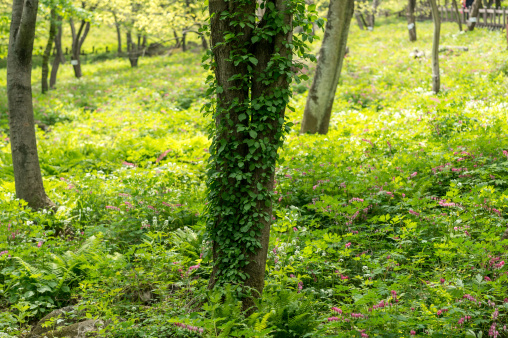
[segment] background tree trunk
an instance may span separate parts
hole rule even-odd
[[[361,30],[363,30],[368,27],[368,25],[362,13],[360,12],[355,12],[355,16],[357,20],[358,25]]]
[[[440,89],[440,80],[439,57],[439,51],[440,29],[441,23],[439,11],[435,0],[430,0],[434,25],[433,41],[432,54],[432,89],[435,93],[439,93]]]
[[[471,13],[468,20],[467,26],[467,30],[469,31],[473,31],[476,25],[476,23],[478,19],[479,10],[481,5],[481,0],[475,0],[471,8]]]
[[[131,67],[134,68],[138,66],[139,50],[138,52],[139,46],[139,36],[138,39],[138,44],[134,43],[132,39],[132,34],[129,30],[126,34],[128,56]]]
[[[375,21],[377,13],[377,10],[381,1],[382,0],[373,0],[368,17],[368,21],[369,27],[373,27],[371,28],[373,29],[375,25]]]
[[[72,17],[70,20],[70,24],[72,36],[72,54],[71,63],[73,67],[76,78],[82,78],[82,71],[80,59],[81,49],[84,42],[89,32],[90,28],[90,23],[82,19],[79,30],[76,32],[73,20],[72,21]]]
[[[118,46],[117,53],[120,57],[122,54],[122,43],[121,32],[121,28],[120,24],[117,19],[115,12],[112,12],[114,18],[116,31],[117,35],[117,42]]]
[[[457,22],[457,23],[459,27],[459,31],[462,32],[462,21],[460,13],[458,7],[457,0],[452,0],[453,5]]]
[[[35,209],[48,208],[53,208],[54,204],[50,201],[45,192],[38,157],[33,110],[31,80],[32,56],[38,5],[38,0],[13,0],[8,51],[7,76],[7,85],[9,112],[10,137],[15,181],[16,196],[26,201],[30,207]]]
[[[331,112],[346,50],[350,24],[354,11],[354,0],[331,0],[329,7],[325,32],[314,79],[308,95],[301,128],[301,133],[315,133],[326,134],[328,130]]]
[[[57,18],[57,14],[55,9],[51,9],[50,14],[50,26],[48,39],[45,50],[43,54],[42,63],[42,73],[41,86],[41,90],[43,94],[48,91],[49,87],[48,86],[49,64],[49,60],[55,37],[57,29],[57,24],[56,22]]]
[[[417,39],[416,26],[415,16],[416,0],[409,0],[408,2],[407,17],[408,26],[409,38],[410,41],[416,41]]]
[[[62,18],[60,15],[57,20],[58,22],[58,31],[55,37],[55,44],[56,54],[53,61],[50,78],[50,82],[49,84],[50,88],[54,88],[56,84],[58,71],[60,64],[65,64],[65,58],[62,49],[62,45],[61,41],[62,35],[62,26],[61,24]]]

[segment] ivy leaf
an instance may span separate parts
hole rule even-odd
[[[257,132],[253,130],[252,130],[250,131],[249,132],[249,136],[250,134],[251,138],[255,139],[257,136]]]

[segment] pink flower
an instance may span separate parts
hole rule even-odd
[[[441,284],[445,283],[445,279],[443,278],[441,278],[440,281]]]
[[[293,231],[296,232],[299,230],[295,227],[293,227]]]
[[[42,245],[43,243],[41,240],[39,243],[38,241],[37,247],[39,247],[39,249]]]
[[[344,245],[346,246],[344,247],[349,248],[351,246],[351,242],[350,242]]]
[[[486,281],[491,281],[491,279],[487,276],[485,276],[484,279]]]
[[[337,317],[330,317],[326,319],[329,321],[327,322],[331,322],[337,321],[341,320]]]
[[[437,312],[437,316],[440,316],[441,315],[443,311],[442,310],[438,310]]]
[[[300,281],[298,284],[298,293],[300,293],[303,288],[303,282]]]
[[[121,210],[117,207],[113,206],[107,206],[104,208],[118,211],[119,211]]]
[[[417,172],[415,172],[411,174],[410,177],[413,178],[416,176],[417,176]]]
[[[332,310],[340,314],[342,314],[343,313],[341,309],[337,307],[332,307]]]
[[[416,331],[412,330],[410,331],[410,335],[414,336],[415,334],[416,336]]]

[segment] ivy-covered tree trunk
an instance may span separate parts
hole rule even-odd
[[[440,80],[439,57],[439,47],[440,35],[441,21],[439,11],[435,0],[429,0],[431,5],[432,14],[434,25],[433,39],[432,54],[432,89],[435,93],[439,93],[440,89]]]
[[[42,69],[41,89],[42,93],[47,92],[49,88],[48,84],[49,66],[49,60],[55,37],[57,29],[57,14],[55,9],[51,9],[50,14],[50,26],[48,40],[43,55],[42,61],[42,65],[41,69]]]
[[[462,32],[462,22],[461,17],[458,6],[457,1],[458,0],[452,0],[452,2],[454,9],[457,22],[457,23],[459,27],[459,31]]]
[[[326,134],[328,131],[332,108],[346,50],[350,24],[354,11],[354,0],[331,0],[329,6],[327,21],[325,32],[314,79],[308,95],[301,128],[301,133],[315,133]]]
[[[409,36],[409,40],[412,41],[416,41],[417,39],[416,27],[415,12],[416,4],[416,0],[408,0],[407,17],[408,28]]]
[[[80,59],[81,49],[84,42],[89,32],[90,28],[90,22],[82,20],[79,28],[77,32],[76,31],[74,23],[71,17],[70,24],[72,36],[72,54],[71,63],[73,67],[76,78],[82,78],[82,71]]]
[[[482,4],[480,0],[475,0],[472,6],[471,5],[471,10],[468,21],[467,26],[467,30],[469,31],[473,31],[475,27],[478,20],[479,10],[480,9]]]
[[[61,24],[62,18],[60,15],[57,20],[59,23],[58,27],[58,31],[56,35],[54,40],[55,44],[56,54],[53,61],[51,72],[49,85],[51,89],[56,85],[57,77],[58,72],[60,64],[65,64],[65,59],[62,48],[62,41],[61,43],[62,35],[62,28]]]
[[[293,40],[292,13],[306,7],[303,0],[269,0],[261,2],[265,12],[260,21],[256,20],[257,1],[245,0],[211,0],[209,4],[212,53],[212,65],[215,75],[212,90],[217,94],[216,103],[208,105],[214,116],[215,124],[209,162],[208,181],[207,229],[212,245],[214,263],[209,286],[225,283],[239,283],[251,290],[254,297],[262,295],[272,214],[272,201],[275,167],[278,156],[277,151],[282,146],[285,131],[289,128],[285,121],[285,111],[290,95],[289,84],[293,75],[292,47],[299,48],[302,40]],[[251,296],[244,300],[244,308],[248,308],[253,304]],[[306,28],[311,33],[311,24]]]
[[[38,0],[13,0],[7,63],[7,84],[10,136],[15,183],[16,197],[26,201],[30,207],[37,209],[48,208],[55,207],[46,194],[43,185],[38,156],[33,111],[31,79],[32,61],[32,56],[38,5]]]

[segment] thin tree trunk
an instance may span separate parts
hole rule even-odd
[[[440,29],[441,23],[439,11],[435,0],[430,0],[431,7],[434,25],[433,41],[432,54],[432,89],[435,93],[439,93],[440,89],[440,80],[439,57],[439,51]]]
[[[182,51],[185,52],[187,51],[186,41],[186,37],[187,33],[186,31],[183,31],[181,40],[182,44]]]
[[[328,130],[334,99],[339,80],[343,62],[346,50],[350,24],[354,11],[354,0],[331,0],[329,7],[326,27],[325,32],[314,79],[308,95],[300,132],[303,133],[315,133],[326,134]]]
[[[415,14],[416,0],[409,0],[408,2],[407,17],[408,26],[409,38],[410,41],[416,41],[417,39],[416,26]]]
[[[61,41],[62,35],[62,26],[61,24],[62,18],[60,15],[57,20],[59,24],[58,25],[58,31],[55,37],[55,44],[56,54],[53,61],[51,72],[49,85],[51,89],[56,85],[58,70],[60,64],[65,64],[65,58],[63,54]]]
[[[467,25],[467,31],[473,31],[476,25],[478,18],[479,11],[481,4],[481,0],[475,0],[471,8],[471,12]]]
[[[365,25],[364,24],[364,20],[361,13],[355,12],[355,17],[357,21],[358,27],[359,25],[360,30],[364,30]]]
[[[377,10],[381,0],[373,0],[369,15],[368,14],[368,19],[369,27],[373,27],[371,28],[373,29],[375,25],[375,19],[377,14]]]
[[[121,29],[120,24],[117,19],[116,14],[115,12],[112,12],[114,18],[116,31],[117,33],[117,41],[118,47],[117,52],[118,56],[121,56],[122,54],[122,46]]]
[[[139,36],[138,39],[138,44],[134,43],[132,39],[132,34],[129,30],[126,34],[127,40],[128,56],[131,67],[134,68],[138,66],[138,61],[139,55],[138,51],[139,47]]]
[[[180,46],[180,39],[176,31],[177,30],[173,30],[174,36],[176,41],[175,48],[179,48]]]
[[[82,78],[82,71],[80,59],[81,49],[84,42],[89,32],[90,28],[90,22],[87,22],[84,20],[81,21],[80,27],[77,33],[76,32],[73,20],[72,21],[72,17],[70,20],[70,24],[72,36],[72,54],[71,63],[73,67],[76,78]]]
[[[203,49],[206,50],[208,49],[208,42],[204,34],[201,35],[202,45]]]
[[[214,116],[216,129],[214,144],[225,144],[227,154],[237,154],[227,161],[223,161],[218,153],[221,149],[212,147],[213,161],[208,183],[212,188],[208,197],[210,210],[213,214],[207,226],[212,235],[214,264],[209,284],[212,289],[216,284],[231,282],[231,276],[246,276],[243,285],[254,290],[253,296],[261,296],[263,289],[272,213],[271,197],[278,149],[282,144],[282,132],[286,101],[289,97],[289,80],[286,74],[291,71],[290,62],[280,64],[279,76],[272,74],[271,65],[278,62],[276,54],[288,59],[292,54],[288,47],[292,40],[292,18],[284,0],[272,0],[273,7],[267,7],[256,29],[250,25],[231,25],[236,18],[227,17],[223,19],[221,14],[227,11],[238,16],[254,17],[256,12],[256,2],[216,0],[209,2],[211,30],[216,82],[222,88],[217,93],[217,108]],[[291,28],[253,43],[251,37],[253,29],[259,30],[283,24]],[[245,62],[235,65],[230,55],[240,53],[241,46],[245,46],[258,61],[250,66]],[[254,150],[247,145],[258,140],[274,151],[265,151],[260,147]],[[253,194],[251,210],[238,205],[238,197],[246,201]],[[232,234],[242,234],[246,231],[255,234],[256,243],[252,239],[247,240]],[[224,35],[226,31],[236,35],[234,41],[225,42]],[[254,305],[251,297],[243,301],[244,310]],[[235,179],[233,173],[243,172],[244,179]],[[230,262],[238,262],[239,256],[246,258],[233,267]],[[275,107],[267,106],[266,101],[271,103],[278,102]],[[256,108],[250,109],[250,103],[256,103]],[[248,127],[241,131],[236,127]]]
[[[13,0],[8,52],[7,75],[7,85],[9,112],[10,137],[15,181],[16,198],[25,200],[33,209],[54,208],[55,206],[47,196],[44,189],[38,156],[33,110],[31,80],[32,56],[38,5],[38,0]]]
[[[462,22],[460,13],[458,7],[457,0],[452,0],[452,2],[455,12],[455,14],[458,26],[459,26],[459,31],[462,32]]]
[[[48,39],[45,50],[43,54],[41,71],[42,69],[41,90],[43,94],[48,91],[49,87],[48,86],[49,64],[49,60],[56,33],[56,29],[57,23],[56,24],[57,17],[56,10],[52,8],[50,12],[50,26]]]

